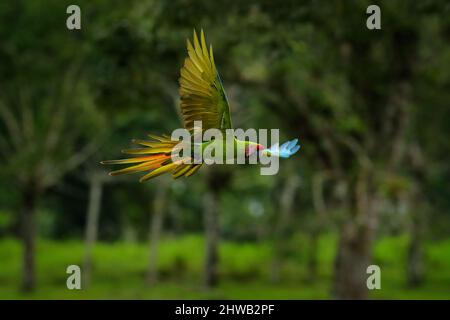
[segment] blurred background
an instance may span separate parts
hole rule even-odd
[[[450,4],[446,1],[431,0],[417,1],[264,1],[192,0],[75,1],[81,8],[81,30],[66,29],[66,9],[73,1],[50,0],[18,1],[0,1],[0,160],[0,298],[83,299],[113,298],[136,299],[197,298],[300,299],[361,298],[387,299],[450,298],[450,111]],[[261,176],[258,165],[204,167],[194,176],[173,181],[169,175],[140,185],[137,176],[110,178],[99,160],[120,158],[120,150],[129,146],[132,138],[146,138],[146,132],[169,133],[182,126],[178,104],[178,76],[186,54],[186,41],[195,29],[204,29],[229,96],[235,128],[280,128],[281,142],[298,136],[303,148],[294,157],[280,162],[280,172],[274,176]],[[82,291],[66,289],[66,267],[76,263],[82,270]],[[366,9],[371,3],[381,6],[381,30],[366,29]],[[366,267],[374,263],[381,268],[381,289],[368,291]]]

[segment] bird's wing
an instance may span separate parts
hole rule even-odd
[[[201,31],[200,42],[194,29],[193,40],[193,46],[189,40],[187,40],[188,57],[185,60],[184,65],[181,69],[181,75],[179,80],[180,86],[181,109],[185,128],[190,131],[194,131],[194,121],[202,121],[202,131],[212,128],[221,129],[228,129],[232,127],[229,104],[218,72],[216,68],[213,55],[212,46],[207,47],[203,30]]]

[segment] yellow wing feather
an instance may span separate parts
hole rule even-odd
[[[211,46],[208,48],[204,34],[202,29],[199,39],[195,30],[193,36],[193,44],[187,39],[187,44],[188,56],[185,60],[184,66],[182,67],[179,81],[180,85],[181,110],[183,117],[185,128],[189,130],[194,130],[194,121],[202,121],[202,129],[205,130],[210,128],[225,129],[232,127],[228,101],[222,84],[214,62],[213,51]]]

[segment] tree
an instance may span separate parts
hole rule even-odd
[[[165,179],[159,183],[152,202],[151,211],[151,215],[149,233],[150,252],[150,256],[147,277],[147,281],[149,284],[153,284],[157,282],[158,278],[158,259],[159,243],[163,227],[163,224],[165,213],[168,209],[168,199],[170,195],[169,182]]]
[[[62,80],[56,78],[45,91],[41,91],[34,87],[26,89],[21,87],[15,95],[2,97],[0,108],[1,123],[5,138],[3,142],[7,148],[2,148],[1,156],[4,160],[4,173],[17,187],[21,195],[20,205],[21,235],[24,247],[22,288],[26,291],[34,290],[36,281],[35,256],[37,229],[36,213],[40,198],[50,188],[58,183],[66,173],[78,167],[96,150],[101,136],[99,131],[96,136],[89,136],[97,118],[87,114],[93,111],[89,93],[85,87],[78,81],[78,74],[69,71]]]
[[[295,201],[295,197],[300,184],[300,178],[296,175],[290,175],[286,180],[281,191],[277,196],[280,200],[276,202],[279,210],[276,210],[276,220],[273,232],[273,238],[274,254],[272,259],[271,274],[271,278],[272,282],[276,283],[280,282],[280,270],[281,268],[285,250],[285,243],[290,233],[289,227],[292,223],[292,216],[294,212]]]
[[[220,221],[219,217],[220,213],[220,191],[228,186],[232,177],[228,170],[216,166],[208,171],[207,182],[208,188],[203,197],[203,212],[204,218],[205,242],[205,264],[204,283],[207,288],[211,288],[216,286],[219,280],[219,252],[220,230]]]

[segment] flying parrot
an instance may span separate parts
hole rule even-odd
[[[218,129],[222,131],[232,128],[229,103],[219,74],[216,68],[211,44],[208,49],[203,30],[201,30],[200,39],[194,29],[193,38],[193,45],[188,38],[187,43],[188,56],[184,62],[179,80],[179,91],[181,102],[180,106],[185,128],[194,136],[197,129],[194,125],[194,121],[201,121],[203,131],[209,129]],[[139,179],[141,183],[165,173],[172,173],[173,178],[188,177],[196,173],[203,163],[187,162],[185,158],[174,161],[171,155],[174,150],[179,147],[180,140],[173,140],[167,135],[161,135],[147,134],[152,140],[145,140],[133,139],[133,143],[141,146],[141,148],[121,150],[123,153],[135,156],[125,159],[103,161],[100,163],[110,165],[123,164],[132,165],[125,168],[110,172],[112,176],[131,173],[148,172]],[[288,158],[300,149],[297,138],[280,145],[276,144],[269,148],[255,142],[244,140],[239,140],[235,137],[230,141],[212,139],[208,141],[201,141],[200,150],[204,151],[210,145],[215,144],[224,149],[233,148],[235,156],[241,151],[247,156],[261,151],[264,155]]]

